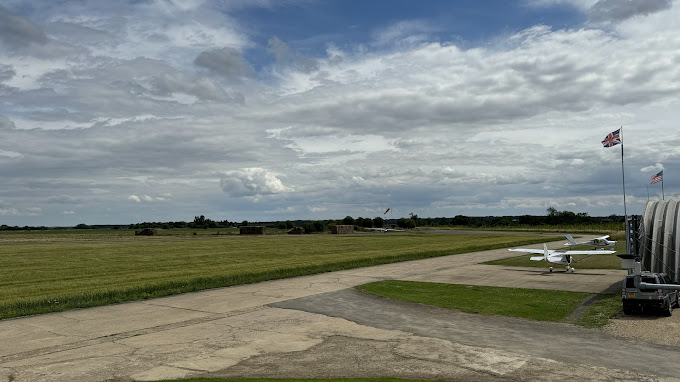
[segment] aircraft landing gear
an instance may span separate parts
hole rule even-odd
[[[549,272],[552,273],[553,271],[553,267],[549,267]]]

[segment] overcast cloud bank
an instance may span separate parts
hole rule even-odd
[[[542,24],[500,35],[471,47],[435,37],[439,28],[424,21],[405,19],[369,33],[370,39],[340,46],[329,40],[324,54],[312,56],[298,50],[278,36],[267,36],[261,45],[256,32],[231,15],[240,7],[273,7],[272,3],[175,3],[158,1],[120,6],[103,2],[38,3],[28,11],[16,0],[0,6],[0,141],[0,173],[4,186],[0,194],[0,214],[5,225],[51,225],[125,223],[191,219],[200,213],[215,220],[265,220],[380,216],[389,204],[396,218],[413,212],[423,216],[544,214],[548,206],[596,215],[623,214],[619,147],[604,150],[600,142],[607,133],[623,126],[629,211],[640,213],[646,200],[650,175],[664,168],[666,197],[679,197],[676,178],[680,151],[680,5],[672,1],[543,0],[526,2],[526,7],[572,6],[584,15],[584,24],[561,30]],[[658,197],[658,185],[650,186],[651,197]],[[250,62],[260,55],[269,59]]]

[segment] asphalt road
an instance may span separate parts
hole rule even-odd
[[[677,381],[674,361],[680,354],[679,346],[659,345],[614,336],[604,331],[583,329],[564,324],[540,323],[502,317],[487,317],[367,296],[352,289],[355,285],[377,280],[396,279],[599,292],[616,292],[625,270],[578,270],[576,274],[550,273],[544,270],[481,265],[477,263],[513,255],[506,250],[493,250],[274,281],[111,306],[0,321],[0,381],[121,381],[210,376],[275,377],[386,377],[487,381],[571,381],[575,380],[628,381],[654,380]]]

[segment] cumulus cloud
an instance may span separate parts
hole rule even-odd
[[[242,170],[226,172],[220,181],[220,185],[223,191],[229,195],[234,197],[249,196],[258,196],[276,194],[291,192],[293,189],[284,185],[280,179],[273,173],[263,168],[247,168]]]
[[[620,202],[610,179],[621,174],[617,150],[602,149],[600,142],[607,133],[624,124],[627,168],[639,169],[626,174],[630,203],[647,201],[645,189],[654,162],[670,168],[679,165],[680,131],[676,128],[680,106],[680,38],[677,7],[638,11],[611,30],[591,24],[564,29],[539,24],[466,49],[435,37],[425,20],[397,23],[377,31],[360,44],[336,44],[314,57],[305,57],[293,48],[305,44],[273,38],[266,45],[239,34],[239,24],[212,7],[215,3],[198,1],[183,9],[179,3],[151,2],[89,6],[60,3],[60,7],[35,6],[30,24],[47,33],[47,42],[26,37],[29,45],[71,47],[65,58],[48,59],[0,50],[0,176],[4,184],[0,214],[27,217],[31,208],[42,208],[42,215],[54,225],[77,203],[79,214],[89,221],[111,219],[126,222],[188,219],[202,211],[216,211],[212,218],[245,219],[294,218],[381,214],[389,203],[396,218],[414,212],[421,216],[542,212],[555,201],[596,214],[610,214]],[[572,4],[586,14],[597,1],[577,0],[541,0],[533,5]],[[269,52],[276,62],[258,61]],[[650,120],[663,139],[650,132]],[[252,210],[246,202],[258,200],[258,208]],[[40,220],[16,220],[26,224],[41,224]],[[240,81],[231,81],[250,72],[254,75]],[[6,11],[2,17],[24,17]],[[608,21],[620,14],[610,9]]]
[[[644,167],[640,169],[641,172],[658,171],[663,170],[664,167],[663,166],[661,163],[657,163],[651,166]]]

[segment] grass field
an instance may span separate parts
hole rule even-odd
[[[49,231],[38,233],[17,232],[0,234],[0,318],[5,318],[156,297],[213,288],[379,264],[541,242],[551,238],[531,235],[468,234],[372,234],[348,236],[329,235],[281,236],[243,236],[199,235],[147,237],[136,237],[128,230],[82,230],[78,232]]]
[[[488,315],[498,315],[544,321],[560,322],[577,308],[585,298],[595,296],[591,293],[501,287],[475,286],[408,281],[389,280],[360,285],[356,289],[375,295],[399,300],[436,306],[449,309],[456,309],[464,312]],[[621,310],[619,295],[608,296],[591,306],[576,324],[589,327],[598,327],[604,325],[610,317]]]
[[[621,259],[614,254],[609,255],[594,255],[590,256],[584,255],[574,255],[572,265],[575,269],[621,269]],[[508,252],[509,257],[502,259],[486,262],[484,264],[494,265],[515,266],[528,267],[547,268],[551,266],[556,268],[563,267],[562,265],[554,264],[543,261],[532,261],[528,259],[532,256],[539,256],[537,255],[525,254],[514,256],[514,252]],[[621,234],[611,234],[611,239],[618,241],[614,249],[619,253],[626,253],[626,248],[625,237]],[[574,250],[589,250],[594,249],[591,247],[579,247]],[[579,237],[575,236],[576,240],[579,241]]]

